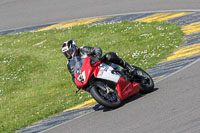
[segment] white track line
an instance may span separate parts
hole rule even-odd
[[[200,58],[197,59],[191,63],[190,63],[182,68],[166,76],[163,76],[165,77],[155,82],[155,84],[156,84],[161,81],[168,78],[177,73],[178,73],[183,70],[191,66],[199,61],[200,61]]]

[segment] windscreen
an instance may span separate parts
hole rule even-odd
[[[81,56],[76,56],[70,60],[70,64],[72,65],[75,70],[74,71],[75,73],[80,74],[81,73],[81,69],[84,61],[86,59],[84,58],[79,57]]]

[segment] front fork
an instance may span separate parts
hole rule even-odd
[[[111,89],[110,87],[105,84],[102,86],[105,86],[100,89],[104,92],[100,95],[103,95],[105,98],[111,100],[109,101],[114,101],[118,98],[112,94],[117,93],[118,93],[116,89],[116,93],[115,90]]]

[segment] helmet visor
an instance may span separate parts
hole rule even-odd
[[[73,55],[75,51],[75,49],[71,48],[63,52],[65,56],[69,59],[72,58]]]

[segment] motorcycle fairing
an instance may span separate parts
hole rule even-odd
[[[122,100],[123,100],[134,95],[138,93],[140,89],[140,84],[138,83],[134,83],[136,82],[131,83],[131,82],[126,80],[121,77],[120,78],[118,82],[116,87],[119,95],[121,99]]]
[[[88,81],[91,75],[91,71],[93,71],[93,67],[91,67],[90,62],[90,58],[88,57],[87,56],[84,60],[83,64],[82,64],[80,69],[82,70],[79,70],[80,72],[74,74],[75,78],[75,82],[78,87],[82,87],[87,84]]]
[[[103,62],[100,66],[100,69],[97,75],[95,75],[96,78],[103,79],[117,83],[120,77],[121,76],[117,74],[113,74],[112,71],[113,70],[114,70],[112,67],[104,63]]]

